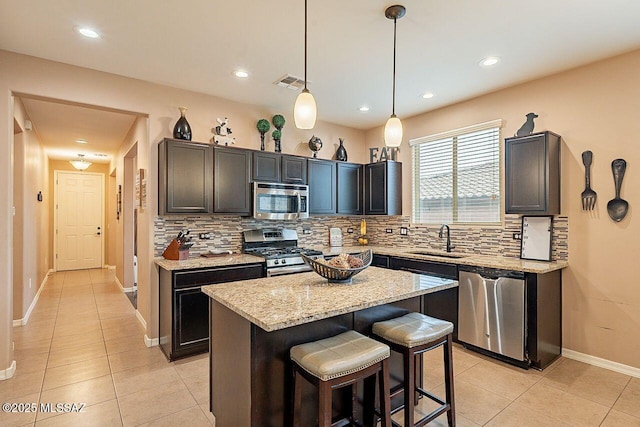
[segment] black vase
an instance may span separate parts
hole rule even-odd
[[[191,129],[189,124],[185,117],[185,113],[187,108],[183,107],[179,107],[180,112],[181,116],[176,123],[174,127],[173,133],[173,137],[176,139],[191,141],[192,137]]]
[[[347,161],[347,152],[343,145],[343,141],[344,142],[342,138],[339,138],[339,144],[340,144],[336,151],[335,156],[336,156],[336,160],[341,161]]]

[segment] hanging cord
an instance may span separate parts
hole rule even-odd
[[[392,111],[392,117],[395,117],[395,110],[396,88],[396,34],[397,18],[394,18],[394,39],[393,46],[394,44],[393,51],[393,90]]]

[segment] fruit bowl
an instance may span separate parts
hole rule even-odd
[[[306,256],[307,255],[302,254],[303,260],[309,265],[310,265],[314,272],[327,279],[329,283],[338,283],[347,284],[352,282],[352,277],[367,268],[372,263],[372,251],[370,249],[361,253],[355,254],[351,254],[351,256],[361,259],[363,263],[363,266],[356,268],[340,268],[321,263]]]

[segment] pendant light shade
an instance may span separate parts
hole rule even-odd
[[[305,27],[304,34],[304,88],[297,98],[294,107],[294,121],[297,128],[302,129],[311,129],[315,126],[317,113],[316,103],[314,98],[307,88],[307,0],[305,0],[305,14],[304,23]]]
[[[83,154],[78,154],[78,159],[70,161],[70,162],[75,169],[83,171],[87,169],[92,163],[85,160]]]
[[[388,120],[385,126],[384,137],[386,147],[398,147],[401,145],[403,134],[403,128],[400,119],[393,115]]]
[[[304,89],[297,97],[294,108],[294,119],[296,127],[300,129],[311,129],[315,126],[317,111],[316,103],[314,97],[308,90]]]
[[[403,134],[403,128],[400,119],[396,117],[395,110],[396,84],[396,33],[397,19],[401,18],[405,15],[406,11],[405,7],[401,5],[395,5],[387,8],[384,15],[389,19],[393,19],[394,23],[393,62],[393,86],[392,109],[392,113],[385,126],[384,138],[386,147],[398,147],[401,145]]]

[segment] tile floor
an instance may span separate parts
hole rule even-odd
[[[14,328],[15,352],[17,371],[12,379],[0,381],[0,402],[83,403],[87,405],[82,413],[57,414],[44,412],[17,414],[0,413],[0,426],[139,426],[210,426],[215,423],[208,409],[208,357],[203,355],[168,364],[158,347],[145,348],[141,327],[130,302],[113,281],[112,270],[85,270],[51,275],[27,326]],[[521,370],[479,355],[457,346],[454,350],[455,384],[458,426],[640,426],[640,379],[627,376],[567,359],[560,359],[543,372]],[[436,393],[444,394],[441,351],[431,351],[425,357],[424,384]],[[428,410],[430,404],[423,398],[417,408],[418,412]],[[442,416],[430,426],[446,426],[446,417]]]

